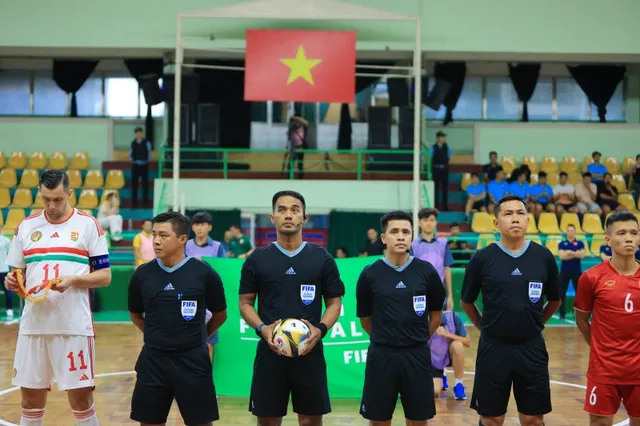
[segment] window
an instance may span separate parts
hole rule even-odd
[[[104,114],[103,109],[102,84],[102,78],[98,76],[96,77],[91,77],[87,80],[76,94],[78,116],[101,116]]]
[[[26,115],[30,114],[30,73],[26,71],[0,71],[0,114],[5,115]]]
[[[558,108],[557,120],[585,121],[589,121],[589,103],[587,97],[577,83],[571,78],[558,78],[556,81],[556,95]]]
[[[626,115],[624,91],[624,80],[619,83],[619,84],[606,107],[606,117],[607,121],[626,121]],[[591,120],[595,121],[599,121],[598,112],[598,108],[592,104],[591,107]]]
[[[465,120],[482,119],[482,77],[466,77],[463,89],[459,99],[453,112],[454,119]],[[428,107],[425,108],[425,114],[427,119],[441,120],[445,118],[446,108],[442,104],[437,112]],[[428,90],[430,93],[436,83],[434,78],[428,78]]]
[[[33,89],[34,101],[34,115],[57,116],[61,116],[68,115],[70,108],[70,96],[69,99],[69,106],[67,105],[68,101],[68,95],[63,90],[59,88],[55,81],[53,80],[51,72],[36,72],[34,78],[34,85]]]
[[[519,100],[510,78],[506,77],[486,78],[486,119],[493,120],[519,120],[521,117],[521,108]]]
[[[115,77],[115,78],[105,78],[105,92],[106,116],[117,117],[130,118],[139,116],[139,87],[136,78]]]
[[[531,98],[527,105],[528,109],[528,116],[530,121],[539,120],[544,120],[549,121],[553,119],[553,78],[539,78]]]

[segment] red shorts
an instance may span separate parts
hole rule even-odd
[[[630,417],[640,417],[640,385],[604,385],[598,384],[589,379],[587,383],[587,387],[584,408],[585,411],[593,415],[608,416],[616,414],[622,401],[627,412]]]

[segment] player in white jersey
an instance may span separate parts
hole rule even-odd
[[[21,387],[22,414],[19,425],[42,426],[48,392],[55,377],[59,390],[67,391],[69,403],[78,426],[98,426],[93,400],[95,369],[94,332],[88,291],[92,288],[108,286],[111,280],[107,243],[102,229],[94,218],[71,207],[68,203],[70,192],[68,175],[62,170],[47,170],[40,177],[39,189],[45,206],[44,210],[27,217],[16,230],[7,260],[13,271],[21,269],[25,278],[24,286],[26,291],[56,279],[44,301],[37,303],[26,300],[19,328],[19,333],[15,356],[12,385]],[[5,280],[6,289],[20,292],[15,273],[10,273]]]

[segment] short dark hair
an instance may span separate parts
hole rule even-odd
[[[175,232],[178,237],[182,235],[189,235],[191,231],[190,227],[190,223],[189,219],[185,216],[178,212],[165,212],[157,215],[153,218],[153,223],[170,223],[174,232]]]
[[[495,151],[491,151],[489,154],[489,156],[495,155],[496,156],[497,156],[497,152]]]
[[[428,218],[432,216],[437,219],[438,215],[438,210],[434,208],[424,208],[419,211],[418,216],[419,220]]]
[[[142,224],[144,225],[144,223],[149,222],[151,222],[153,225],[153,219],[145,218],[147,219],[144,219]]]
[[[404,211],[391,211],[382,216],[380,223],[382,229],[385,233],[388,223],[393,220],[405,220],[410,222],[412,230],[413,228],[413,220],[412,216],[408,213]]]
[[[583,179],[585,177],[590,177],[591,179],[592,175],[591,173],[587,171],[586,173],[585,171],[582,175]]]
[[[460,227],[459,223],[455,222],[451,222],[449,226],[451,227],[449,228],[456,227]]]
[[[143,132],[143,129],[140,127],[136,127],[134,131],[134,133]]]
[[[471,175],[471,177],[479,177],[479,174],[476,172],[472,172]]]
[[[496,217],[498,216],[499,212],[501,209],[501,205],[509,201],[517,201],[521,202],[524,206],[525,211],[527,211],[527,206],[524,200],[520,197],[516,195],[510,194],[512,195],[507,195],[498,200],[494,207],[494,213]]]
[[[538,178],[545,178],[547,177],[547,173],[544,171],[540,171],[538,174]]]
[[[612,214],[606,219],[605,226],[608,233],[610,226],[617,222],[623,222],[632,221],[638,224],[638,219],[633,213],[626,211],[622,211],[620,212],[616,212]]]
[[[291,190],[284,190],[276,192],[272,198],[272,210],[275,211],[277,201],[280,197],[289,196],[294,198],[300,201],[302,205],[304,214],[306,211],[306,202],[303,196],[298,192]]]
[[[198,224],[205,223],[211,225],[213,224],[213,219],[211,215],[207,212],[199,212],[195,214],[194,213],[192,220],[192,224]]]
[[[63,170],[55,169],[51,169],[45,171],[40,177],[39,182],[39,186],[43,186],[48,189],[52,190],[56,188],[61,184],[62,184],[65,191],[68,191],[70,186],[68,174]]]
[[[573,224],[568,224],[567,226],[567,230],[569,227],[576,229],[576,226]]]
[[[565,176],[569,176],[568,175],[566,172],[562,171],[559,173],[559,177]]]

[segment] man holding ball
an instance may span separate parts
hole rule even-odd
[[[258,342],[250,398],[249,409],[258,419],[258,426],[280,426],[287,411],[290,393],[300,426],[322,426],[322,416],[331,411],[323,347],[321,340],[335,323],[340,314],[345,289],[334,260],[324,248],[302,241],[302,228],[308,219],[304,197],[295,191],[281,191],[273,195],[271,221],[277,230],[277,241],[256,250],[249,256],[242,267],[239,294],[240,314],[262,339]],[[301,320],[309,327],[311,334],[302,347],[298,357],[293,358],[285,357],[273,341],[273,329],[283,320],[293,318]],[[326,309],[322,315],[323,298]],[[254,308],[258,298],[258,311]]]

